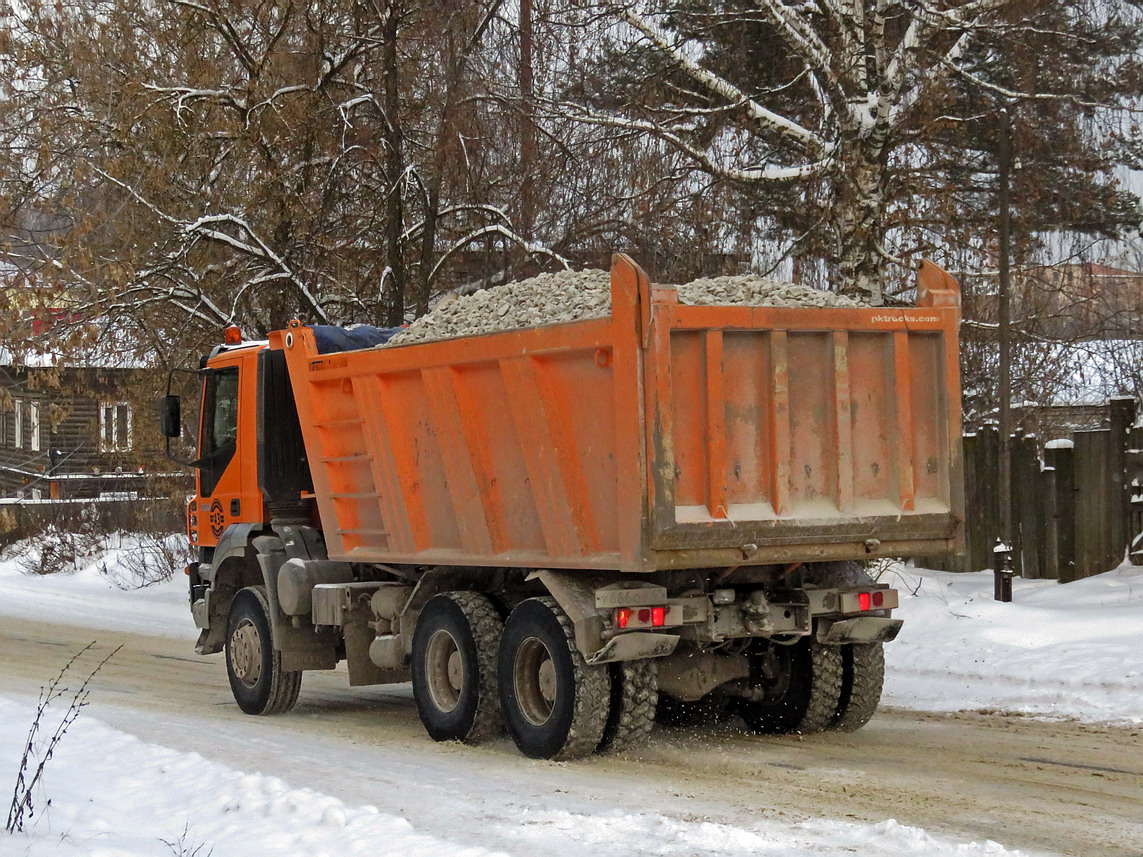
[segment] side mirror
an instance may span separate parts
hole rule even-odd
[[[167,395],[160,400],[159,407],[160,428],[163,435],[168,438],[178,438],[181,434],[181,408],[180,397],[176,395]]]

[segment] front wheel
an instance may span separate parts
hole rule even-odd
[[[281,667],[281,656],[273,644],[269,606],[264,586],[252,586],[239,591],[232,601],[228,617],[225,649],[229,681],[234,698],[243,712],[253,715],[267,715],[287,712],[292,709],[298,698],[302,675],[301,671],[284,671]]]
[[[610,698],[610,675],[606,665],[588,665],[576,646],[572,622],[551,597],[526,599],[515,607],[505,624],[498,660],[498,678],[501,707],[509,733],[519,750],[528,757],[558,760],[578,758],[591,754],[600,745],[608,718]]]

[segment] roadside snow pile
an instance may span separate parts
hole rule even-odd
[[[443,835],[420,830],[400,815],[401,789],[391,791],[396,806],[355,806],[310,788],[299,788],[276,777],[242,772],[193,754],[148,743],[107,726],[86,713],[68,730],[45,769],[42,789],[34,796],[36,812],[23,834],[0,835],[0,857],[140,857],[163,854],[223,857],[329,857],[393,857],[416,854],[420,857],[521,857],[553,853],[569,857],[590,857],[604,851],[661,857],[846,857],[856,851],[888,857],[965,857],[969,855],[1020,855],[992,841],[959,842],[889,820],[874,824],[814,819],[799,823],[763,820],[740,827],[701,819],[677,819],[652,812],[603,811],[586,813],[537,807],[525,787],[516,806],[506,805],[502,817],[470,819],[453,793],[464,790],[464,782],[452,771],[440,779],[438,812],[453,820]],[[35,707],[0,697],[0,771],[15,773]],[[491,832],[508,846],[493,849],[477,843]],[[49,707],[45,726],[54,726],[58,712]],[[527,782],[529,764],[521,761],[517,773]],[[419,777],[434,776],[431,768],[418,772]],[[581,774],[591,784],[589,766]]]
[[[603,317],[610,313],[610,276],[606,270],[585,270],[550,273],[442,302],[435,309],[381,346],[398,345]],[[677,287],[680,303],[691,305],[729,305],[795,307],[858,307],[864,304],[842,295],[776,281],[756,274],[700,279]]]
[[[1053,581],[1014,579],[1013,603],[994,602],[992,572],[958,574],[899,566],[881,579],[901,592],[901,608],[895,615],[906,620],[897,641],[885,646],[887,665],[884,704],[910,709],[940,711],[974,710],[1003,711],[1054,719],[1072,719],[1133,725],[1143,721],[1143,569],[1127,566],[1062,586]]]
[[[108,538],[103,544],[101,553],[73,571],[50,574],[28,574],[25,569],[32,564],[39,546],[32,539],[7,547],[0,562],[0,583],[4,593],[0,601],[0,615],[35,617],[43,621],[99,629],[113,629],[132,633],[149,634],[193,640],[198,633],[191,622],[187,596],[187,579],[181,572],[162,582],[140,588],[131,588],[125,584],[132,579],[131,565],[141,548],[140,540],[130,536]],[[180,533],[172,538],[186,540]]]
[[[84,715],[69,729],[44,769],[43,793],[34,795],[36,813],[28,822],[25,835],[0,835],[0,857],[62,857],[124,857],[170,853],[219,857],[327,855],[374,857],[405,854],[481,857],[495,852],[417,832],[407,820],[369,806],[352,808],[336,798],[305,788],[293,788],[278,778],[236,771],[193,754],[150,745]],[[15,773],[35,708],[0,699],[0,771]],[[53,707],[48,709],[47,723],[55,724]]]

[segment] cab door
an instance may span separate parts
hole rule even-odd
[[[229,525],[242,522],[260,522],[263,516],[261,498],[257,483],[255,421],[255,394],[256,348],[214,357],[204,373],[197,483],[197,513],[198,544],[203,547],[215,546]]]

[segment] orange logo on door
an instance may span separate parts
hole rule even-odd
[[[225,515],[223,510],[223,506],[220,500],[216,498],[211,505],[209,519],[212,533],[215,538],[219,538],[224,530],[225,524]]]

